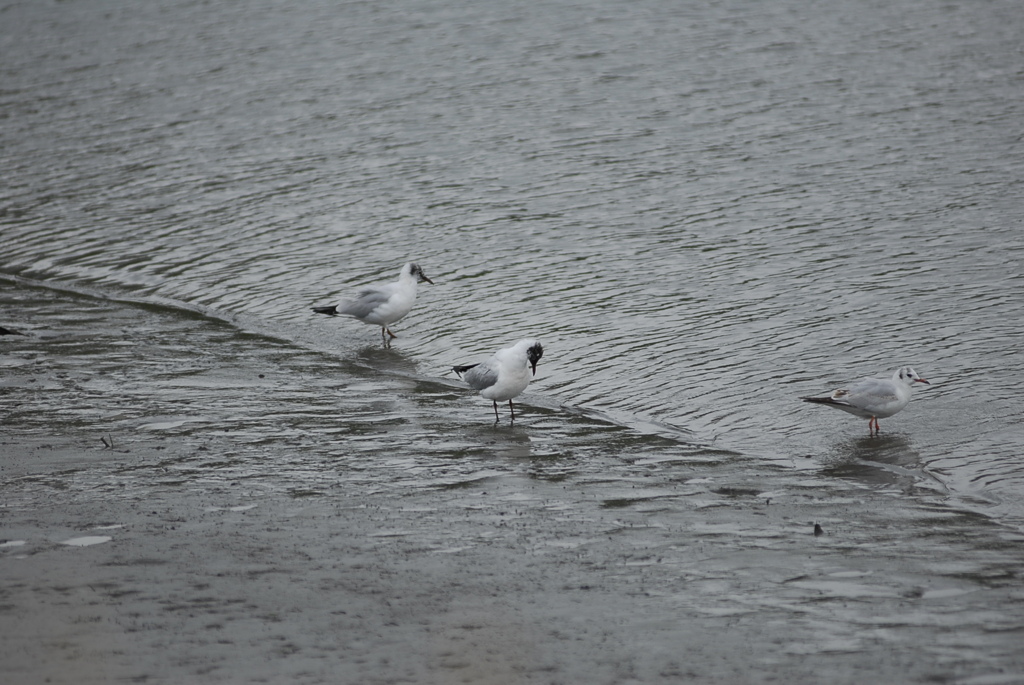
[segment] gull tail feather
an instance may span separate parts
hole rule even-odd
[[[831,397],[801,397],[800,399],[806,402],[831,405],[841,405],[848,406],[847,402],[837,400]]]
[[[463,373],[479,365],[477,364],[472,364],[468,365],[456,366],[452,367],[452,371],[461,377]]]

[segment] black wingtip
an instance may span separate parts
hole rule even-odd
[[[0,326],[0,335],[25,335],[24,333],[15,330]]]
[[[331,306],[312,307],[312,310],[317,313],[333,316],[337,314],[337,305]]]
[[[811,403],[828,404],[836,404],[832,397],[801,397],[800,400]]]
[[[477,366],[479,364],[473,364],[469,365],[456,366],[452,367],[452,371],[461,377],[462,374],[471,369]]]

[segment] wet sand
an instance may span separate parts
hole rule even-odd
[[[525,404],[516,428],[486,425],[487,405],[428,381],[325,370],[322,358],[195,316],[78,297],[7,284],[2,287],[5,322],[27,334],[3,339],[0,535],[0,639],[6,683],[764,683],[1024,682],[1024,535],[945,502],[942,491],[903,467],[780,465],[646,437],[569,412]],[[282,402],[309,385],[320,400]],[[396,404],[412,418],[395,419]]]

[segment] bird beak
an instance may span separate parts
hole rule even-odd
[[[915,379],[915,382],[918,382],[931,385],[930,384],[928,380],[921,378],[917,378],[919,379]]]
[[[433,281],[426,276],[424,275],[422,275],[422,279],[432,285],[434,284]]]
[[[532,362],[531,364],[532,370],[532,375],[536,376],[536,362]]]

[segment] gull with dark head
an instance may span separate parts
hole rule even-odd
[[[529,384],[532,376],[536,374],[536,367],[543,354],[542,344],[533,339],[524,339],[510,347],[501,349],[488,359],[480,363],[453,367],[453,371],[473,389],[479,391],[482,397],[492,400],[497,424],[499,420],[497,402],[508,401],[511,414],[510,424],[514,422],[515,415],[512,400],[523,392]]]
[[[398,281],[384,284],[365,287],[354,298],[346,299],[337,305],[313,307],[313,311],[321,314],[349,316],[368,324],[381,326],[381,331],[384,347],[390,347],[390,338],[397,337],[388,327],[407,315],[415,302],[419,282],[425,281],[433,284],[417,263],[409,262],[402,268]]]
[[[911,367],[903,367],[895,371],[891,379],[866,378],[853,384],[847,389],[837,389],[829,397],[802,397],[804,401],[833,407],[862,418],[869,418],[869,434],[880,431],[878,419],[891,417],[906,407],[911,397],[912,386],[916,383],[930,384]]]

